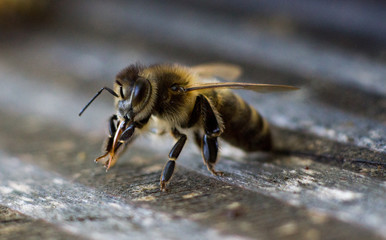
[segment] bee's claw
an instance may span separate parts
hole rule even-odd
[[[223,176],[224,174],[225,173],[221,171],[217,171],[212,168],[207,167],[209,168],[208,169],[213,175],[218,176]]]
[[[115,155],[112,153],[110,153],[109,159],[105,162],[104,166],[106,167],[106,173],[110,168],[111,167],[115,164],[116,160]]]
[[[108,152],[106,152],[106,153],[99,157],[94,160],[95,163],[98,163],[100,159],[101,159],[105,158],[108,154]]]
[[[166,192],[167,191],[166,186],[166,181],[161,181],[160,184],[160,189],[162,192]]]

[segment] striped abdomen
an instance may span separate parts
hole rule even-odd
[[[240,97],[231,91],[211,91],[211,93],[206,95],[210,98],[213,105],[219,112],[224,124],[224,132],[219,136],[229,143],[246,151],[269,151],[272,147],[271,136],[268,123],[255,109],[248,104]]]

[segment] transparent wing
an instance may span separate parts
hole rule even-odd
[[[226,81],[234,81],[241,76],[242,72],[242,68],[238,66],[233,64],[223,63],[204,63],[206,64],[202,64],[191,67],[192,70],[201,78],[212,78],[214,77],[222,79]]]
[[[214,89],[212,88],[219,89],[239,89],[250,90],[261,93],[277,92],[288,91],[298,90],[299,88],[292,86],[286,85],[264,84],[245,83],[231,82],[228,82],[224,83],[205,83],[193,85],[185,89],[185,92],[201,90],[208,89]]]

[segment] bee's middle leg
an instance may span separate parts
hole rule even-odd
[[[180,133],[177,129],[173,129],[172,132],[173,136],[178,139],[177,141],[171,150],[169,154],[169,160],[164,166],[160,180],[160,187],[162,191],[166,191],[166,185],[171,179],[173,175],[175,167],[175,162],[184,146],[187,139],[187,135]]]

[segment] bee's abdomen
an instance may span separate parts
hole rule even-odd
[[[221,136],[227,142],[246,151],[267,151],[271,150],[272,146],[271,136],[269,126],[267,122],[255,109],[245,102],[242,98],[230,91],[219,91],[213,94],[212,98],[214,104],[218,110],[224,123],[224,131]]]

